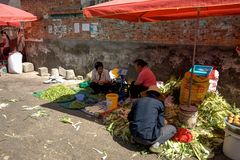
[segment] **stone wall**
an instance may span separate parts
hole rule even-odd
[[[188,45],[165,45],[145,43],[123,42],[96,41],[56,40],[45,40],[42,43],[36,42],[29,43],[27,49],[28,57],[29,61],[33,62],[36,68],[38,67],[45,66],[52,68],[60,66],[70,69],[74,69],[78,75],[84,75],[91,71],[95,62],[100,61],[104,62],[105,68],[110,69],[119,66],[129,68],[129,73],[128,78],[129,82],[137,77],[132,62],[137,58],[142,58],[147,61],[159,80],[164,81],[168,80],[171,75],[179,76],[183,76],[186,71],[190,68],[192,55],[193,47]],[[239,100],[240,94],[240,59],[233,47],[202,46],[198,46],[196,60],[200,64],[211,64],[216,65],[220,73],[219,90],[231,103],[236,103],[240,104]]]

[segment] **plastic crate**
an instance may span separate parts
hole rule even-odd
[[[194,68],[193,73],[199,76],[208,77],[211,72],[212,72],[213,68],[212,66],[197,65],[194,65]],[[190,72],[192,72],[192,68],[191,67]]]

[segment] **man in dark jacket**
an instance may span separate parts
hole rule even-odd
[[[147,96],[139,99],[134,103],[128,117],[130,124],[129,128],[133,139],[138,143],[149,146],[151,145],[150,150],[152,152],[156,153],[160,153],[160,144],[162,144],[169,139],[176,133],[176,129],[174,126],[170,125],[166,125],[166,122],[164,118],[164,107],[163,103],[159,100],[160,92],[159,88],[156,86],[150,86],[146,93]]]

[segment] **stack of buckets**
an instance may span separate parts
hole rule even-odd
[[[226,156],[234,160],[240,160],[240,154],[239,150],[240,146],[240,127],[237,127],[232,125],[227,122],[227,118],[224,119],[226,125],[225,130],[225,136],[223,146],[223,151]]]
[[[106,95],[107,106],[108,110],[116,109],[118,106],[118,98],[119,98],[118,94],[112,93],[110,93]]]

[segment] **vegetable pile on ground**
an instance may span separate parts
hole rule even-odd
[[[160,91],[163,95],[167,95],[172,94],[172,93],[175,89],[179,89],[180,87],[181,81],[180,79],[172,78],[170,80],[165,83],[165,84],[160,86]]]
[[[71,89],[65,86],[61,85],[59,85],[51,87],[44,91],[43,92],[41,96],[39,97],[42,99],[50,101],[59,102],[63,102],[70,101],[74,99],[75,99],[75,92]]]
[[[127,119],[128,114],[130,110],[126,104],[124,107],[116,110],[111,113],[107,116],[105,120],[105,124],[107,128],[107,132],[108,131],[113,135],[120,138],[125,141],[129,141],[130,139],[129,123]]]
[[[214,157],[214,153],[215,153],[221,150],[224,137],[224,130],[223,130],[225,126],[224,122],[224,118],[231,114],[240,114],[240,109],[230,105],[225,101],[223,97],[216,93],[209,93],[206,97],[202,104],[198,106],[198,120],[195,128],[191,130],[194,138],[191,143],[181,143],[170,140],[165,143],[162,147],[162,153],[158,155],[160,159],[182,159],[186,158],[193,157],[200,159],[206,159]],[[127,114],[130,110],[128,106],[117,110],[109,115],[106,119],[106,126],[107,130],[115,136],[121,137],[124,140],[129,140],[130,134],[129,134],[127,118]],[[174,121],[178,121],[176,116]]]

